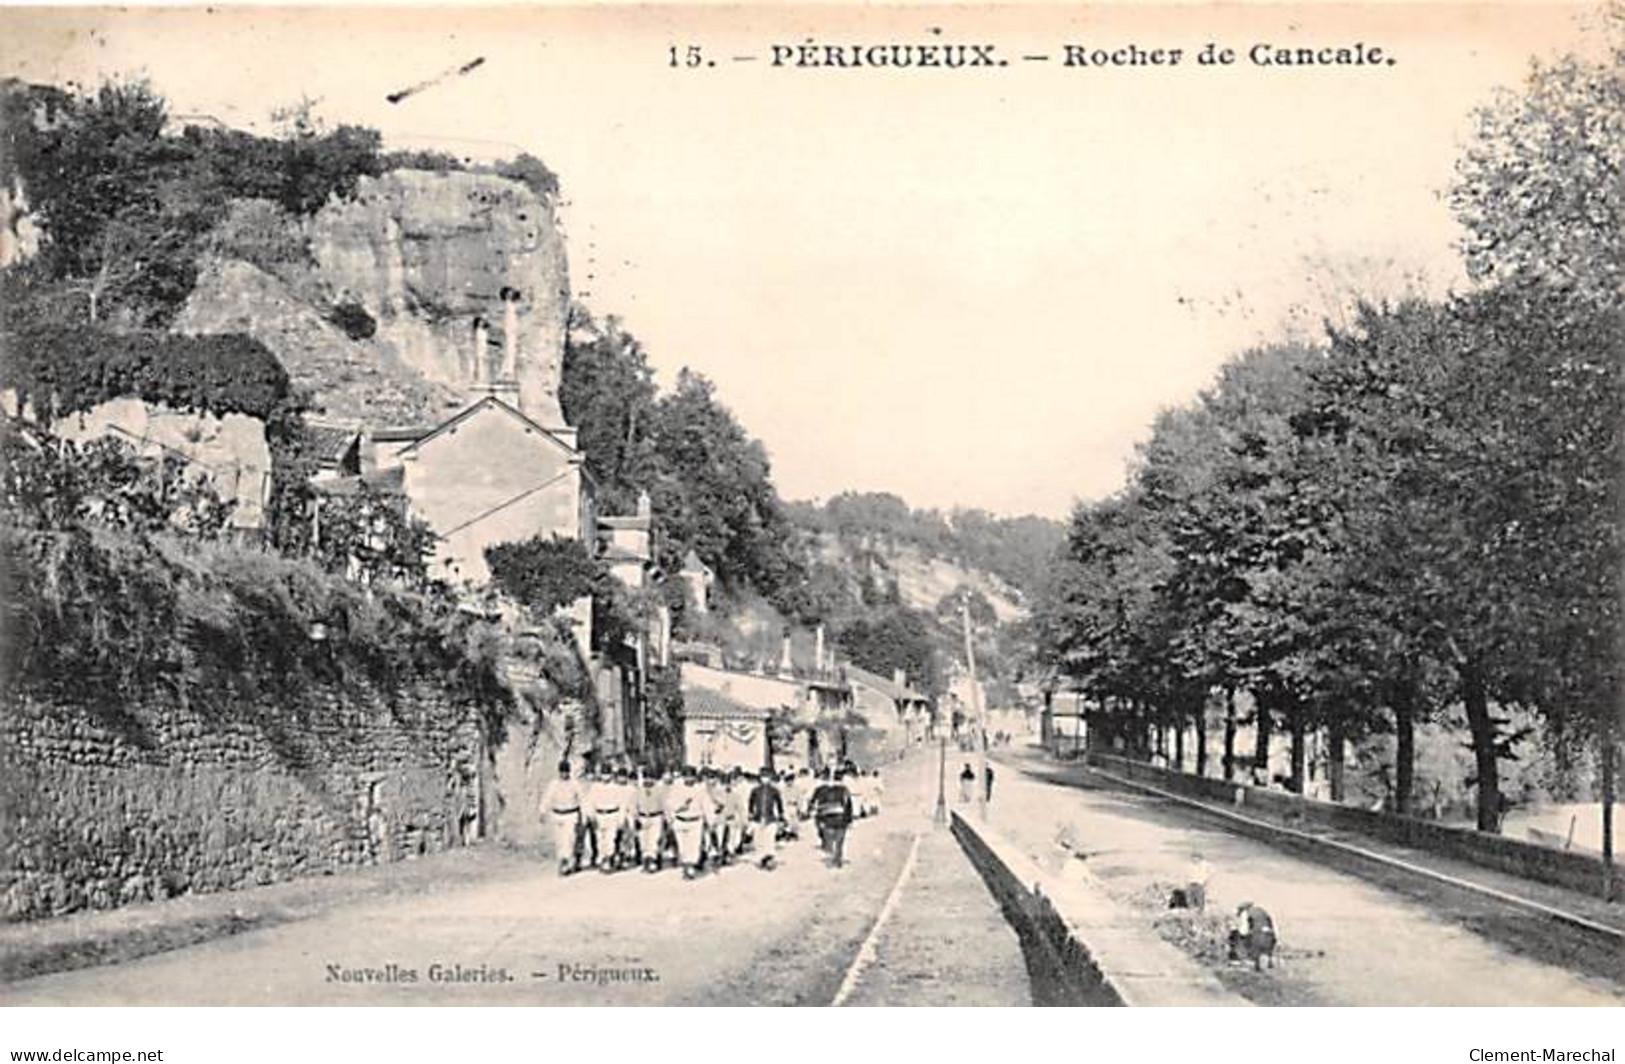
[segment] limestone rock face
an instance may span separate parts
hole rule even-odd
[[[28,260],[38,253],[42,237],[42,231],[29,206],[25,190],[19,179],[7,184],[0,184],[0,269]]]
[[[433,424],[461,405],[462,393],[451,386],[431,382],[397,361],[390,347],[375,340],[353,341],[279,279],[249,263],[233,260],[212,260],[203,264],[193,292],[175,323],[175,331],[187,334],[243,333],[257,339],[279,359],[296,386],[309,393],[316,413],[333,420],[378,426]]]
[[[400,170],[361,180],[352,199],[329,204],[312,219],[308,231],[318,281],[334,303],[357,302],[378,321],[376,341],[429,381],[466,391],[482,381],[516,380],[523,412],[550,427],[564,424],[556,403],[569,301],[566,255],[552,205],[521,183],[489,174]],[[505,325],[514,330],[510,350]]]
[[[165,454],[185,456],[189,469],[208,481],[222,500],[235,503],[229,524],[244,531],[263,528],[271,481],[272,462],[263,421],[239,412],[218,416],[211,413],[176,410],[136,398],[124,397],[106,401],[88,410],[59,419],[51,428],[55,436],[81,443],[112,434],[147,457],[160,458]]]

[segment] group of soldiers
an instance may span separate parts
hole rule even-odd
[[[606,873],[637,866],[652,874],[671,864],[681,867],[686,879],[737,861],[748,851],[757,851],[758,867],[774,868],[781,847],[800,838],[801,825],[810,820],[817,825],[822,847],[834,867],[844,863],[844,838],[849,825],[858,818],[879,814],[884,787],[878,770],[861,772],[851,762],[825,768],[817,779],[810,769],[778,772],[768,767],[750,775],[741,770],[688,767],[663,774],[622,764],[585,769],[574,779],[570,762],[564,761],[542,798],[540,814],[551,826],[561,876],[592,866]]]

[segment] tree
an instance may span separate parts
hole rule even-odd
[[[654,487],[656,472],[653,436],[656,395],[652,372],[641,344],[611,315],[600,325],[583,306],[572,306],[560,388],[560,402],[567,421],[579,427],[579,444],[598,489],[600,505],[609,513],[632,512],[641,493]]]
[[[544,617],[591,594],[599,577],[601,566],[578,540],[534,537],[523,541],[492,545],[484,551],[494,584],[506,595]]]
[[[1521,93],[1503,91],[1476,113],[1477,130],[1457,165],[1457,177],[1450,193],[1450,205],[1469,235],[1463,250],[1472,277],[1495,283],[1519,276],[1588,293],[1594,301],[1617,306],[1625,287],[1625,79],[1619,74],[1625,61],[1625,16],[1616,4],[1609,13],[1612,24],[1611,63],[1567,55],[1551,62],[1534,61]]]
[[[674,569],[689,548],[714,570],[726,588],[753,587],[772,602],[800,583],[803,560],[791,551],[791,531],[770,476],[770,463],[762,443],[748,436],[730,411],[716,397],[713,383],[687,369],[680,372],[674,390],[657,401],[652,435],[657,473],[652,499],[663,523],[661,562]]]
[[[141,535],[174,530],[199,539],[218,539],[227,528],[233,506],[217,495],[211,483],[177,454],[145,459],[117,438],[105,437],[77,445],[37,428],[0,417],[0,496],[10,519],[21,526],[63,532],[91,523]]]
[[[908,675],[910,684],[931,695],[941,693],[941,682],[936,653],[936,644],[928,621],[920,612],[905,607],[898,607],[885,613],[858,619],[836,633],[835,641],[845,658],[862,668],[889,678],[900,668]]]
[[[1473,276],[1495,282],[1514,281],[1521,292],[1539,286],[1565,294],[1563,306],[1546,299],[1544,309],[1557,315],[1543,322],[1549,336],[1560,341],[1570,330],[1584,333],[1597,314],[1616,323],[1625,303],[1625,77],[1625,13],[1617,4],[1607,7],[1609,53],[1601,62],[1572,55],[1533,64],[1522,93],[1503,92],[1479,111],[1476,136],[1459,161],[1450,203],[1470,237],[1464,250]],[[1581,637],[1574,644],[1600,653],[1594,660],[1618,662],[1625,658],[1625,633],[1617,619],[1619,601],[1625,598],[1625,567],[1617,563],[1617,507],[1607,511],[1612,528],[1598,540],[1610,552],[1612,621],[1607,607],[1575,610],[1593,620],[1561,628]],[[1602,783],[1604,855],[1612,891],[1613,805],[1621,719],[1625,717],[1625,677],[1615,677],[1611,699],[1586,694],[1598,743]],[[1593,372],[1594,384],[1618,397],[1625,368],[1615,346],[1605,372]],[[1613,410],[1609,444],[1593,437],[1587,445],[1616,457],[1614,483],[1625,425]],[[1573,385],[1573,370],[1589,360],[1572,358],[1555,362]],[[1514,326],[1538,325],[1542,319],[1524,318]],[[1565,375],[1553,374],[1546,383],[1556,385]]]
[[[387,495],[364,484],[353,493],[341,495],[317,495],[310,500],[313,532],[309,550],[312,557],[327,570],[344,574],[369,585],[383,580],[422,589],[428,582],[428,561],[433,551],[435,535],[427,524],[409,514],[403,498]]]

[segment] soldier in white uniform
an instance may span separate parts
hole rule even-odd
[[[571,768],[569,760],[558,763],[558,776],[544,791],[540,810],[543,821],[552,825],[555,849],[560,875],[568,874],[579,868],[577,855],[579,835],[583,817],[583,800],[581,784],[571,778]]]
[[[653,770],[645,769],[642,773],[635,800],[635,813],[639,856],[645,872],[657,872],[661,867],[667,827],[665,787],[659,783]]]
[[[692,767],[685,767],[682,779],[672,787],[668,798],[666,812],[676,839],[679,859],[685,878],[692,879],[697,875],[712,814],[712,801],[705,788],[700,785],[696,770]]]
[[[724,862],[728,846],[728,825],[725,815],[727,794],[725,777],[714,768],[707,767],[703,772],[703,788],[709,798],[708,817],[708,853],[713,864],[720,865]]]
[[[730,863],[744,851],[749,827],[748,788],[743,779],[742,770],[735,766],[726,778],[723,795],[723,811],[726,845],[723,856],[724,863]]]
[[[624,767],[612,774],[606,771],[588,793],[588,804],[592,812],[596,842],[596,859],[598,868],[605,873],[618,870],[621,849],[620,840],[631,819],[635,796]]]

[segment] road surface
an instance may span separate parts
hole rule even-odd
[[[48,975],[0,987],[0,1001],[10,1004],[362,1005],[643,1004],[831,1004],[1012,1004],[1029,1003],[1028,979],[1017,937],[950,835],[930,823],[935,777],[919,757],[889,769],[886,809],[856,825],[848,842],[849,866],[838,871],[825,866],[810,829],[773,872],[743,863],[687,883],[675,872],[584,873],[561,879],[548,868],[411,896],[356,902],[319,916],[120,964]]]

